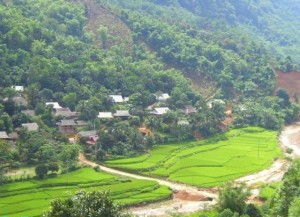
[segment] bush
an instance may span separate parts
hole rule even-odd
[[[129,214],[123,214],[120,209],[119,205],[114,204],[108,192],[104,191],[102,192],[98,191],[90,192],[80,191],[73,196],[69,198],[63,199],[57,199],[51,202],[51,209],[46,215],[47,217],[70,216],[68,217],[87,216],[97,216],[114,217],[112,216],[119,217],[129,217]]]
[[[96,166],[92,168],[97,172],[100,172],[101,170],[99,166]]]
[[[286,148],[286,153],[291,154],[292,154],[293,150],[292,148]]]
[[[60,171],[59,170],[59,165],[56,163],[51,163],[49,164],[48,165],[48,170],[52,172],[52,173]]]
[[[233,183],[227,183],[219,192],[219,200],[218,204],[219,210],[224,211],[222,210],[229,209],[234,212],[237,212],[241,214],[245,212],[246,206],[246,201],[250,193],[249,191],[244,184],[238,187],[235,187]]]
[[[40,164],[42,165],[38,165],[35,169],[35,172],[37,176],[39,179],[43,179],[44,177],[48,172],[48,166],[44,164]]]
[[[246,210],[245,214],[246,214],[251,217],[262,217],[262,214],[261,214],[259,209],[254,205],[252,204],[248,204]]]

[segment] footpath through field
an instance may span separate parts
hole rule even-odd
[[[83,155],[84,154],[80,154],[79,159],[81,163],[92,166],[93,167],[99,166],[101,170],[106,172],[123,176],[142,180],[148,180],[155,181],[162,185],[168,186],[169,187],[175,191],[180,191],[185,190],[191,193],[194,193],[201,194],[207,197],[215,198],[215,193],[211,193],[211,192],[205,189],[200,189],[193,186],[186,185],[184,184],[180,184],[169,181],[139,175],[129,173],[110,168],[103,166],[87,160]]]
[[[174,195],[173,200],[157,204],[150,204],[142,207],[132,208],[129,211],[138,216],[148,217],[153,216],[169,216],[172,212],[187,213],[205,209],[215,204],[217,200],[217,191],[213,188],[203,189],[195,188],[197,187],[177,183],[165,180],[138,175],[125,172],[103,166],[87,160],[81,153],[79,159],[81,163],[94,167],[99,166],[102,171],[132,178],[143,180],[149,180],[156,181],[160,184],[170,187],[175,192],[179,192],[178,194],[189,195],[185,198]],[[289,165],[288,161],[283,159],[279,159],[273,162],[271,167],[265,170],[237,179],[236,183],[243,182],[250,186],[256,183],[268,183],[280,181],[287,170]],[[279,142],[282,149],[289,148],[293,150],[291,156],[295,158],[300,156],[300,122],[297,122],[284,128],[279,137]],[[205,198],[211,198],[211,201],[199,201]],[[258,195],[257,191],[253,191],[254,196]],[[195,198],[199,198],[196,201]]]
[[[200,189],[196,187],[183,184],[175,183],[170,181],[138,175],[125,172],[103,166],[95,163],[88,160],[80,153],[79,159],[81,163],[94,167],[99,166],[101,170],[110,173],[132,178],[143,180],[150,180],[155,181],[162,185],[170,187],[174,192],[178,192],[182,195],[187,194],[188,196],[183,199],[178,198],[174,196],[173,200],[162,203],[156,204],[150,204],[145,207],[133,208],[129,211],[134,214],[140,216],[166,216],[167,213],[178,212],[187,213],[192,212],[206,208],[215,204],[217,199],[217,194],[214,189]],[[207,201],[199,201],[199,198],[201,198],[200,200],[204,199]],[[197,199],[195,202],[195,197]]]

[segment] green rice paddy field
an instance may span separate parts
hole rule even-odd
[[[249,128],[235,129],[217,137],[206,140],[190,142],[181,144],[175,144],[161,145],[156,147],[147,155],[125,159],[107,161],[106,164],[111,167],[144,174],[154,176],[164,177],[174,181],[180,182],[203,187],[217,186],[227,181],[261,170],[270,166],[275,158],[281,157],[281,152],[277,142],[277,132],[255,127],[247,127]]]
[[[125,205],[138,204],[144,202],[149,202],[169,198],[172,192],[167,187],[158,185],[156,182],[143,180],[127,179],[123,179],[119,177],[102,172],[96,172],[90,168],[84,168],[56,177],[43,180],[35,180],[19,182],[2,185],[0,187],[0,216],[11,217],[17,217],[42,216],[43,211],[49,208],[50,201],[56,198],[62,198],[72,195],[82,189],[89,191],[109,189],[112,197],[115,201]]]

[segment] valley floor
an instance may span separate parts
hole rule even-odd
[[[84,164],[92,166],[99,166],[101,170],[110,173],[116,174],[127,177],[145,180],[153,180],[158,182],[159,184],[168,186],[174,191],[173,200],[144,206],[130,209],[129,211],[136,215],[145,217],[156,216],[169,216],[173,213],[188,213],[209,208],[216,203],[217,197],[217,193],[215,188],[200,189],[192,186],[177,183],[160,179],[154,178],[133,174],[102,166],[90,161],[86,160],[82,154],[80,157],[80,161]],[[283,159],[279,159],[273,162],[271,167],[260,172],[237,179],[236,182],[244,182],[249,186],[254,186],[255,183],[271,183],[280,181],[287,170],[289,166],[289,162]],[[279,137],[280,146],[284,150],[288,148],[293,150],[291,156],[295,158],[300,156],[300,138],[299,134],[300,130],[300,121],[284,128]],[[259,190],[253,188],[251,199],[255,198],[258,194]],[[178,197],[178,194],[189,195],[185,197]]]

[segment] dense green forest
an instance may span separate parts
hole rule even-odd
[[[102,149],[101,158],[107,153],[121,155],[126,155],[145,151],[155,144],[172,140],[192,139],[196,132],[205,137],[224,131],[225,105],[234,102],[233,111],[237,114],[232,126],[258,125],[271,129],[280,129],[284,124],[292,121],[298,115],[299,107],[292,103],[284,90],[279,90],[272,97],[275,86],[275,67],[287,71],[292,70],[295,66],[293,59],[297,60],[296,56],[288,56],[282,50],[288,50],[291,43],[297,44],[297,37],[292,37],[295,32],[290,31],[284,35],[285,30],[266,23],[269,17],[284,19],[287,14],[275,13],[282,7],[280,2],[224,1],[116,1],[88,1],[84,3],[76,1],[50,0],[28,1],[16,0],[1,2],[0,7],[0,40],[1,64],[0,73],[1,79],[0,130],[10,133],[20,128],[23,123],[37,122],[44,135],[39,143],[45,145],[36,147],[30,141],[38,138],[31,133],[21,129],[16,148],[10,158],[22,163],[33,163],[38,161],[41,150],[52,150],[55,143],[67,143],[67,139],[57,131],[56,123],[65,117],[54,116],[51,108],[45,106],[45,102],[54,101],[79,113],[78,119],[89,122],[86,130],[97,129],[101,136],[98,142]],[[98,112],[105,111],[113,112],[127,109],[132,116],[127,120],[116,119],[107,122],[97,119]],[[194,75],[205,83],[210,81],[214,91],[207,94],[194,88]],[[149,115],[149,107],[152,106],[168,107],[171,111],[160,117]],[[109,25],[93,15],[97,9],[114,17]],[[108,95],[118,94],[129,98],[129,103],[119,105],[113,102]],[[128,29],[127,36],[113,35],[112,31],[118,22]],[[144,139],[137,130],[141,125],[148,128],[154,133]],[[156,96],[162,93],[170,94],[170,99],[164,102],[156,103]],[[186,115],[181,111],[187,106],[192,106],[199,111],[192,115]],[[25,109],[34,110],[36,115],[32,117],[19,112]],[[17,85],[25,86],[25,91],[20,93],[10,87]],[[26,100],[25,104],[18,104],[15,100],[22,97]],[[281,37],[288,37],[291,42],[281,43]],[[92,19],[98,19],[96,23],[91,30],[90,24]],[[297,10],[295,6],[289,10],[292,16]],[[180,121],[188,122],[188,126],[178,125]],[[271,40],[274,46],[268,46],[267,40]],[[25,148],[28,152],[27,157],[22,152]],[[270,47],[277,52],[272,53]]]
[[[247,40],[252,39],[259,43],[263,43],[265,48],[272,52],[277,57],[283,59],[290,54],[298,65],[299,63],[299,40],[297,36],[300,30],[297,26],[300,18],[299,13],[299,5],[297,1],[293,0],[283,0],[285,1],[269,0],[262,1],[254,0],[245,0],[237,1],[233,0],[217,1],[209,1],[203,0],[197,1],[185,0],[163,1],[150,0],[146,1],[132,0],[126,1],[112,0],[108,2],[113,6],[117,5],[119,7],[146,13],[152,17],[165,20],[169,23],[180,25],[184,28],[194,27],[200,29],[202,33],[210,36],[210,40],[214,39],[215,42],[220,39],[228,43],[239,42],[240,39]],[[97,0],[100,2],[109,4],[106,0]]]

